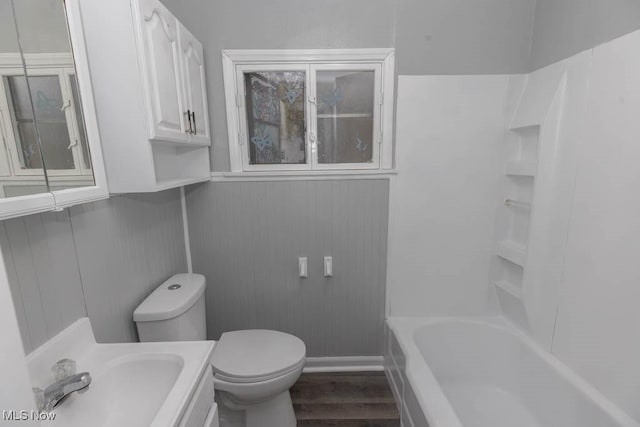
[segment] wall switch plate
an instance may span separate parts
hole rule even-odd
[[[308,270],[307,265],[308,267],[307,257],[299,257],[298,260],[298,269],[299,277],[302,278],[307,278],[308,276]]]
[[[325,256],[324,259],[324,277],[332,277],[333,275],[333,269],[332,256]]]

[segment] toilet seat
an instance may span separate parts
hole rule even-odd
[[[242,330],[223,333],[220,339],[215,345],[211,362],[215,377],[221,380],[234,383],[250,383],[266,381],[300,370],[305,361],[306,351],[304,343],[298,338],[292,335],[281,332],[269,330]]]

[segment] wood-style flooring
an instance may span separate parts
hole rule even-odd
[[[290,391],[299,427],[400,427],[400,417],[389,385],[383,372],[366,372],[358,373],[351,372],[347,373],[323,373],[303,374]]]

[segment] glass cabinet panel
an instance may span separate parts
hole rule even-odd
[[[8,78],[11,99],[16,106],[15,126],[18,130],[18,138],[9,143],[17,147],[18,156],[13,159],[15,175],[28,176],[45,171],[50,189],[55,190],[95,185],[85,131],[80,92],[77,87],[76,74],[65,10],[64,0],[56,0],[34,3],[13,0],[14,15],[27,78],[21,80]],[[27,124],[35,124],[35,134],[20,130]],[[37,140],[40,145],[40,154],[33,151]],[[31,112],[27,112],[23,105],[29,105]]]
[[[373,163],[374,128],[375,72],[371,70],[318,70],[316,74],[317,106],[318,158],[318,163],[332,164],[339,163]]]
[[[272,164],[305,164],[307,160],[306,144],[305,140],[306,124],[305,110],[306,100],[306,73],[302,71],[262,71],[244,73],[245,96],[247,125],[249,165]]]
[[[13,98],[28,98],[30,92],[34,105],[35,117],[31,113],[30,109],[28,119],[33,123],[35,118],[42,143],[43,154],[48,172],[57,169],[74,169],[74,161],[72,152],[69,148],[71,144],[68,128],[69,128],[64,112],[65,108],[60,86],[60,80],[58,76],[42,75],[44,76],[28,76],[29,85],[24,84],[11,86]],[[22,151],[26,152],[27,147],[35,146],[35,141],[21,139]],[[28,168],[42,168],[42,161],[37,164],[33,164]],[[16,116],[18,121],[24,120]]]
[[[14,19],[14,8],[12,0],[0,0],[0,59],[0,118],[0,140],[3,144],[0,148],[0,197],[7,198],[48,192],[49,190],[42,162],[42,155],[22,57],[17,29]],[[27,177],[21,176],[25,170],[30,170]]]
[[[43,165],[41,151],[39,145],[39,140],[36,129],[34,115],[26,77],[13,75],[6,77],[7,96],[10,108],[12,112],[15,135],[16,150],[19,161],[19,165],[20,169],[34,169],[39,170],[43,169]]]

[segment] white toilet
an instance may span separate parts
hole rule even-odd
[[[243,330],[223,333],[216,345],[211,360],[216,391],[224,406],[232,410],[243,411],[246,427],[296,427],[296,420],[288,389],[298,380],[304,366],[306,353],[305,344],[298,338],[289,334],[268,330]],[[185,341],[206,339],[205,304],[204,300],[205,278],[198,274],[176,274],[167,280],[146,298],[135,311],[133,317],[136,323],[140,341]]]

